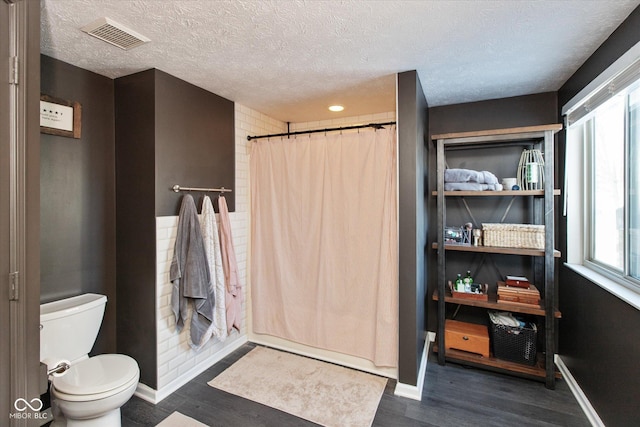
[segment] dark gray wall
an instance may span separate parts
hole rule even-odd
[[[640,354],[640,311],[562,265],[560,269],[559,294],[562,316],[559,333],[559,354],[604,423],[609,426],[620,426],[635,425],[640,419],[640,407],[638,403],[638,390],[640,382],[640,366],[635,355]],[[586,85],[630,48],[640,41],[640,7],[635,9],[620,26],[561,88],[558,93],[560,108]],[[565,135],[562,131],[559,140],[559,156],[560,176],[564,176]],[[566,218],[559,218],[558,223],[561,233],[561,250],[566,261],[566,225]],[[558,182],[563,183],[562,177]]]
[[[156,216],[178,215],[182,193],[176,193],[168,190],[175,184],[188,187],[218,188],[222,187],[233,189],[235,182],[234,107],[233,102],[173,77],[156,69],[155,106]],[[235,192],[224,193],[230,211],[235,211]],[[217,194],[213,193],[210,196],[217,212]],[[196,203],[202,194],[195,193]]]
[[[190,187],[216,188],[222,186],[233,189],[235,178],[234,106],[232,102],[157,70],[153,69],[116,79],[115,88],[117,227],[117,290],[119,299],[117,315],[117,351],[132,355],[141,367],[141,382],[153,388],[157,386],[157,363],[155,350],[156,346],[156,216],[173,216],[178,214],[182,193],[177,194],[169,189],[175,184]],[[234,193],[225,194],[230,210],[234,210]],[[199,200],[202,194],[196,193],[194,197]]]
[[[545,93],[429,108],[429,127],[430,135],[443,133],[495,129],[557,123],[557,98],[555,92]],[[515,175],[522,147],[508,148],[454,151],[448,154],[447,158],[450,167],[457,167],[491,171],[501,178]],[[472,211],[479,222],[481,218],[495,218],[500,219],[506,208],[503,202],[497,204],[492,200],[473,200]],[[492,260],[500,271],[520,271],[527,275],[532,266],[525,258],[505,255],[493,255]],[[471,266],[478,265],[478,258],[472,254],[461,253],[447,263],[447,277],[455,277],[455,273],[465,273]],[[437,272],[433,268],[429,273],[428,302],[428,330],[435,331],[437,327],[437,304],[431,298],[437,285]],[[471,220],[458,200],[447,200],[447,204],[457,204],[449,208],[446,225],[459,226]],[[531,209],[528,199],[515,200],[507,220],[517,222],[528,221],[527,214]],[[476,322],[486,321],[486,311],[464,306],[458,314],[460,320],[471,319]],[[496,282],[496,272],[491,263],[487,263],[481,271],[473,271],[474,277],[491,284]],[[436,191],[436,151],[431,149],[429,173],[432,184],[430,191]],[[428,196],[431,206],[430,211],[434,219],[436,214],[436,197]],[[437,255],[435,250],[429,250],[428,255],[430,262],[436,265]],[[431,234],[430,245],[436,237],[435,221],[431,221]]]
[[[430,134],[484,130],[545,124],[556,123],[558,119],[555,113],[557,109],[557,96],[555,92],[544,93],[459,104],[435,107],[429,108],[429,125]]]
[[[427,265],[425,261],[425,247],[427,239],[427,217],[425,192],[428,187],[427,176],[427,152],[426,141],[428,126],[428,105],[418,75],[414,70],[398,74],[398,115],[397,120],[398,140],[399,189],[399,352],[398,381],[404,384],[417,385],[418,373],[424,347],[426,330],[425,299]]]
[[[117,351],[130,355],[138,362],[141,372],[140,381],[151,387],[156,388],[156,319],[155,314],[156,294],[155,290],[156,274],[155,178],[155,70],[150,70],[115,79],[116,178],[117,282],[118,303],[117,312]]]
[[[82,132],[81,139],[41,134],[40,169],[40,195],[41,303],[89,292],[104,294],[108,299],[104,320],[93,353],[116,352],[115,227],[115,177],[113,80],[46,56],[41,55],[41,93],[54,97],[79,102],[82,108]]]

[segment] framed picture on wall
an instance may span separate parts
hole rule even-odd
[[[40,100],[40,129],[41,133],[75,138],[78,139],[81,137],[81,105],[77,102],[64,100],[46,95],[41,95]]]

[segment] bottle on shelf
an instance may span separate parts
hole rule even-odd
[[[467,271],[467,274],[463,280],[465,291],[466,292],[471,292],[471,287],[473,283],[473,279],[470,272],[471,271]]]
[[[460,273],[458,273],[457,276],[455,283],[455,291],[460,292],[464,292],[464,283]]]

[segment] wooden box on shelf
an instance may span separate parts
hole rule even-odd
[[[452,282],[448,281],[449,290],[453,298],[457,298],[468,299],[483,301],[488,301],[488,284],[481,284],[482,289],[482,293],[463,292],[459,292],[455,291]]]
[[[486,326],[453,320],[445,320],[445,344],[446,349],[453,349],[476,353],[488,358],[489,356],[489,338],[488,329]]]

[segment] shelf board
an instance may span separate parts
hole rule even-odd
[[[474,142],[490,141],[494,141],[502,139],[517,140],[521,140],[535,138],[543,138],[546,131],[558,132],[563,129],[563,124],[549,124],[547,125],[542,125],[510,128],[465,132],[448,133],[432,135],[432,140],[453,140],[456,142],[476,141]]]
[[[533,315],[540,316],[545,316],[544,301],[541,301],[540,306],[528,306],[520,304],[498,303],[496,295],[488,295],[489,300],[487,301],[462,298],[453,298],[450,294],[446,294],[445,298],[445,302],[450,303],[485,308]],[[435,302],[439,299],[439,295],[436,289],[433,294],[432,298]],[[561,318],[561,313],[557,308],[554,312],[554,318]]]
[[[479,246],[452,244],[445,244],[445,251],[452,251],[473,252],[484,253],[507,254],[517,255],[541,256],[545,256],[544,250],[521,248],[509,248],[501,247]],[[554,257],[558,259],[561,255],[560,251],[554,250]],[[432,243],[432,249],[438,249],[438,244],[436,242]]]
[[[477,354],[451,349],[445,351],[445,360],[452,362],[456,362],[500,372],[505,372],[523,375],[529,377],[533,377],[544,381],[546,377],[546,371],[544,365],[544,354],[538,353],[536,365],[532,366],[495,358],[491,356],[487,358]],[[561,373],[555,368],[555,379],[561,379]],[[437,354],[438,350],[437,345],[433,345],[433,351]]]
[[[544,196],[544,190],[505,190],[501,191],[444,191],[444,197],[465,197],[469,196],[474,197],[493,197],[497,196],[501,197],[514,196]],[[561,189],[554,189],[553,193],[555,197],[561,194]],[[435,191],[431,191],[433,196],[437,196],[439,192]]]

